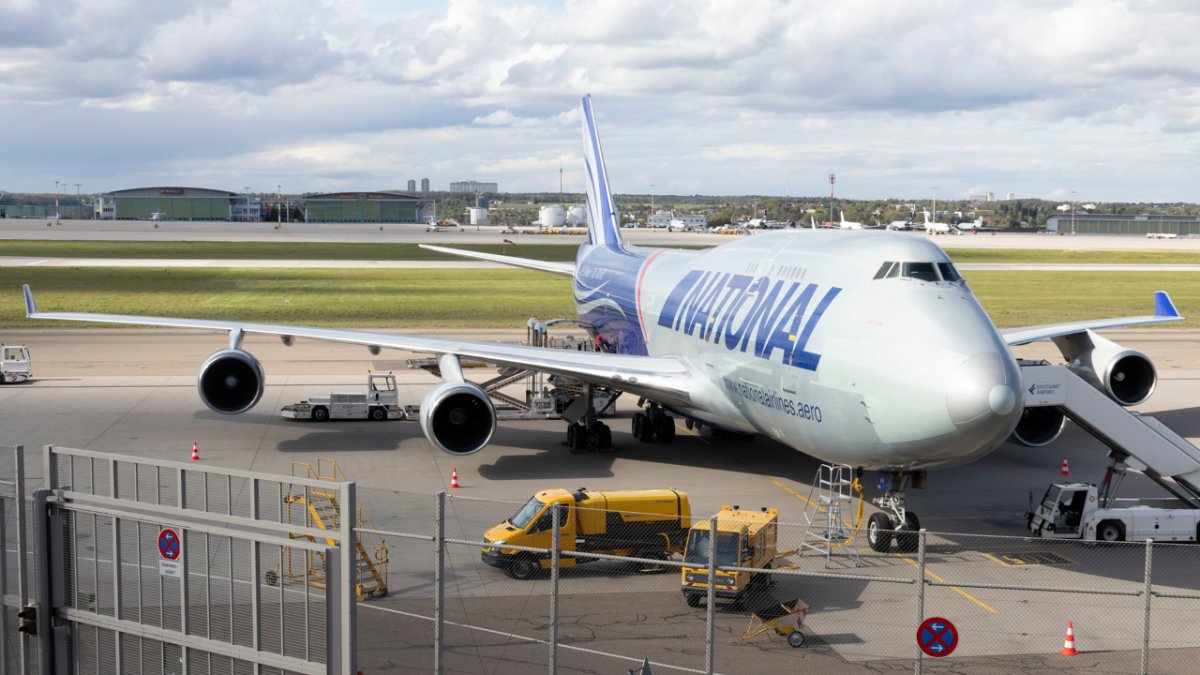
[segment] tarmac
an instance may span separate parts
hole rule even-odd
[[[368,370],[396,372],[402,403],[419,403],[434,377],[406,368],[404,352],[371,353],[359,347],[301,341],[288,348],[275,338],[247,335],[243,347],[263,361],[268,378],[263,398],[251,412],[233,417],[212,413],[197,399],[195,371],[207,355],[227,345],[224,335],[172,330],[70,329],[0,331],[0,342],[31,346],[35,380],[0,388],[0,444],[24,444],[30,479],[41,478],[40,446],[51,444],[186,462],[195,441],[205,464],[288,475],[294,462],[336,457],[383,528],[428,528],[429,507],[455,468],[464,487],[454,491],[454,533],[469,540],[508,515],[533,492],[549,487],[609,489],[674,486],[688,493],[694,514],[714,513],[723,504],[779,507],[781,523],[802,524],[812,515],[810,492],[818,461],[767,440],[727,442],[680,427],[674,444],[640,444],[631,437],[629,424],[634,402],[623,399],[612,419],[615,453],[577,455],[567,449],[562,421],[502,421],[493,444],[473,456],[452,456],[432,449],[413,422],[303,423],[280,418],[279,407],[313,395],[362,389]],[[909,505],[934,535],[929,578],[1060,585],[1064,588],[1127,589],[1141,580],[1141,547],[1096,549],[1023,539],[1027,502],[1059,479],[1062,459],[1070,458],[1071,480],[1099,482],[1107,465],[1104,445],[1069,424],[1061,440],[1036,450],[1007,444],[976,464],[929,473],[929,489],[910,493]],[[1141,599],[930,587],[924,613],[952,618],[964,640],[952,659],[923,662],[929,672],[1135,672],[1139,667]],[[913,663],[916,608],[915,587],[862,582],[787,579],[772,588],[775,597],[802,597],[812,606],[803,650],[766,640],[739,643],[747,613],[719,607],[717,672],[735,673],[811,669],[821,672],[912,671]],[[601,564],[563,572],[561,672],[627,672],[642,655],[688,668],[703,668],[703,612],[684,605],[675,574],[643,575]],[[451,672],[522,673],[545,668],[547,647],[461,627],[465,623],[544,639],[549,581],[518,582],[479,562],[476,548],[459,547],[451,551],[449,662]],[[431,613],[430,552],[415,546],[398,546],[394,555],[398,582],[388,598],[360,604],[360,665],[368,672],[429,672],[431,626],[414,615]],[[1126,329],[1104,333],[1122,345],[1142,350],[1156,362],[1160,379],[1156,395],[1136,410],[1156,417],[1194,443],[1200,442],[1200,330]],[[40,229],[0,223],[0,237],[146,239],[146,233],[180,239],[253,237],[327,241],[323,228],[219,223],[183,224],[118,223],[97,228],[87,221]],[[1185,672],[1200,655],[1198,602],[1157,600],[1153,643],[1154,672]],[[1009,248],[1035,243],[1166,250],[1193,248],[1194,241],[1019,235],[941,237],[955,247],[974,241]],[[1164,588],[1195,592],[1196,547],[1156,551],[1156,581]],[[331,235],[337,240],[494,241],[495,233],[372,232],[360,225]],[[873,554],[862,546],[865,575],[915,575],[912,557]],[[523,329],[435,331],[468,339],[519,341]],[[1013,552],[1060,553],[1064,564],[1013,565],[1004,557]],[[699,242],[714,235],[633,231],[630,240]],[[1075,621],[1083,657],[1057,655],[1067,618]],[[1131,475],[1122,487],[1122,496],[1163,496],[1150,481]],[[1052,344],[1034,344],[1016,350],[1024,358],[1058,358]],[[529,234],[530,240],[568,243],[579,238]],[[596,652],[627,655],[620,660]]]

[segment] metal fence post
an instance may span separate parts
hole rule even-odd
[[[705,658],[705,670],[708,675],[713,675],[715,667],[714,659],[715,625],[715,593],[717,541],[717,516],[709,518],[709,532],[710,536],[708,556],[709,562],[707,573],[706,641]]]
[[[443,490],[436,494],[437,498],[436,506],[437,510],[437,533],[435,545],[436,553],[435,575],[434,584],[435,588],[434,605],[434,672],[438,675],[442,675],[444,671],[443,657],[444,653],[444,599],[445,593],[444,580],[445,542],[445,506],[446,494]]]
[[[16,558],[17,590],[22,607],[29,603],[28,560],[29,544],[28,539],[25,482],[24,451],[23,445],[15,445],[14,450],[15,509],[17,516],[17,554]],[[24,640],[18,640],[18,654],[21,673],[31,673],[31,650],[27,648]]]
[[[357,560],[358,555],[356,533],[357,514],[356,485],[352,483],[342,483],[339,525],[339,557],[341,589],[340,605],[341,625],[344,631],[341,637],[344,650],[341,656],[339,667],[343,673],[355,673],[357,635],[356,616],[357,586],[359,582]]]
[[[918,574],[917,585],[918,589],[917,602],[917,625],[920,626],[925,620],[924,612],[925,596],[925,576],[927,531],[923,527],[918,534]],[[923,654],[918,640],[915,663],[915,674],[920,675],[923,669]]]
[[[549,660],[549,675],[555,675],[557,670],[558,624],[558,602],[561,546],[560,539],[560,528],[561,512],[558,504],[554,504],[551,509],[552,514],[551,547],[551,578]]]
[[[1147,539],[1145,543],[1145,558],[1144,581],[1144,617],[1143,640],[1141,656],[1141,673],[1145,675],[1149,672],[1151,608],[1152,594],[1152,561],[1153,539]]]

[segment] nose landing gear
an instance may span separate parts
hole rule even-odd
[[[925,487],[925,471],[893,471],[888,473],[886,481],[881,480],[881,485],[885,486],[883,495],[872,499],[872,503],[884,511],[872,515],[868,521],[867,532],[868,543],[873,551],[883,553],[889,552],[894,539],[900,552],[915,552],[919,546],[920,521],[915,513],[905,508],[907,488],[911,486],[920,489]]]

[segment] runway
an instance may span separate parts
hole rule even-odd
[[[519,228],[517,232],[498,226],[465,227],[455,231],[427,232],[424,224],[288,223],[277,229],[275,223],[65,220],[49,227],[41,220],[0,220],[0,240],[190,241],[334,242],[377,243],[499,244],[503,238],[522,243],[581,244],[586,238],[581,234],[523,234],[528,228]],[[1184,238],[1167,240],[1115,235],[1061,235],[999,232],[953,236],[931,236],[919,231],[910,231],[905,234],[930,238],[945,248],[1017,248],[1022,249],[1200,251],[1200,238]],[[725,235],[691,232],[668,232],[660,229],[630,228],[621,230],[622,238],[635,245],[669,246],[673,245],[714,246],[742,235]]]

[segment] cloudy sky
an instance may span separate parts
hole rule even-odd
[[[56,180],[87,193],[153,184],[288,192],[404,188],[408,179],[428,177],[437,190],[456,180],[495,181],[503,191],[557,191],[561,163],[566,191],[582,191],[578,100],[592,93],[614,188],[617,193],[827,195],[829,172],[837,173],[837,194],[848,198],[959,198],[978,193],[1103,201],[1200,201],[1200,7],[1188,0],[1010,0],[1003,2],[908,0],[783,1],[779,0],[635,1],[194,0],[190,3],[124,0],[0,0],[0,191],[52,192]]]

